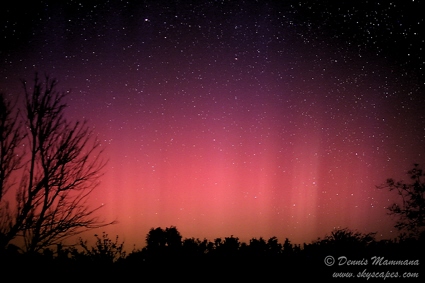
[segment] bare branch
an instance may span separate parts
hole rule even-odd
[[[99,220],[95,214],[102,206],[91,208],[88,202],[89,195],[98,185],[106,162],[101,158],[103,151],[93,132],[84,121],[66,121],[64,111],[66,107],[65,100],[67,93],[56,92],[57,81],[46,76],[44,81],[40,82],[36,74],[31,90],[23,81],[25,97],[25,128],[29,130],[26,139],[29,149],[27,166],[16,193],[16,207],[14,217],[9,210],[0,210],[1,222],[8,222],[8,229],[2,230],[1,248],[5,247],[11,240],[17,237],[22,237],[27,251],[36,252],[51,245],[59,243],[65,239],[87,230],[113,224],[114,222],[105,223]],[[11,170],[10,165],[7,169]]]
[[[22,167],[22,160],[24,152],[18,149],[24,137],[24,136],[20,129],[21,124],[19,120],[19,112],[13,113],[14,105],[9,101],[7,101],[4,94],[0,92],[0,201],[7,192],[14,184],[11,178],[11,174]]]

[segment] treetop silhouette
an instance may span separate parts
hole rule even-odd
[[[376,187],[380,189],[386,189],[390,191],[396,191],[400,199],[387,207],[389,214],[398,217],[395,227],[401,232],[408,237],[424,237],[425,231],[425,183],[424,179],[425,175],[419,164],[414,164],[413,168],[407,172],[411,181],[407,183],[403,181],[396,181],[390,178],[383,184]]]

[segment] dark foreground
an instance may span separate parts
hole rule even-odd
[[[49,253],[28,255],[7,251],[2,253],[1,260],[2,277],[21,282],[39,280],[44,282],[73,281],[81,280],[85,282],[90,280],[112,282],[167,280],[203,281],[212,280],[228,281],[233,280],[261,280],[261,282],[292,282],[302,280],[323,280],[357,282],[424,282],[425,274],[424,243],[418,240],[406,241],[373,241],[363,246],[355,242],[339,241],[318,241],[301,247],[289,245],[279,250],[272,250],[266,245],[256,245],[253,241],[248,245],[227,246],[223,243],[214,247],[210,250],[201,250],[182,245],[175,248],[169,246],[138,250],[114,260],[107,256],[108,251],[104,250],[94,254],[66,250],[57,254]]]

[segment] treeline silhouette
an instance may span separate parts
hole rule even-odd
[[[62,276],[66,274],[67,278],[76,280],[82,276],[97,279],[130,279],[136,277],[150,276],[192,279],[213,278],[219,279],[228,277],[243,278],[258,276],[265,278],[276,276],[291,277],[295,279],[333,278],[333,273],[337,271],[362,272],[366,267],[371,268],[370,261],[373,256],[382,257],[389,260],[419,260],[420,266],[373,266],[373,270],[395,270],[399,273],[405,271],[420,273],[420,268],[424,261],[424,242],[422,238],[399,238],[391,240],[376,240],[375,233],[364,234],[347,228],[335,230],[324,237],[303,245],[294,244],[287,238],[281,243],[275,236],[268,239],[260,238],[253,238],[246,243],[233,236],[212,240],[193,238],[183,238],[177,228],[172,226],[165,228],[152,228],[146,236],[146,247],[134,250],[128,254],[124,250],[124,242],[120,242],[118,236],[113,240],[105,233],[96,236],[96,243],[91,247],[81,238],[78,245],[66,247],[59,245],[54,249],[45,249],[43,253],[21,254],[15,246],[11,245],[1,257],[4,274],[16,272],[16,268],[23,270],[32,278],[52,276]],[[338,260],[341,256],[353,261],[368,260],[370,266],[358,265],[348,265],[341,260],[341,265]],[[325,258],[330,255],[337,261],[331,267],[325,264]]]

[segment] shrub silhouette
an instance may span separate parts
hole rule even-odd
[[[124,242],[120,243],[118,241],[119,237],[117,235],[113,242],[104,231],[101,237],[95,234],[96,240],[95,245],[88,248],[87,241],[83,241],[80,237],[80,245],[83,249],[83,255],[87,256],[91,261],[102,264],[111,264],[121,259],[124,259],[127,253],[123,250],[124,246]]]

